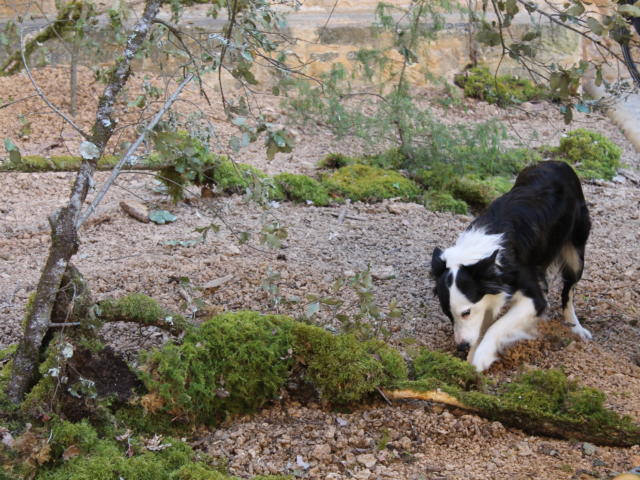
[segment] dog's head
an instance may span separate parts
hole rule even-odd
[[[443,311],[453,323],[455,341],[459,352],[464,353],[475,346],[483,332],[483,322],[493,314],[496,307],[497,296],[502,290],[498,281],[499,266],[496,261],[500,249],[495,250],[487,256],[470,264],[459,264],[455,258],[448,258],[451,248],[443,252],[439,247],[433,250],[431,265],[431,273],[435,280],[436,284],[434,292],[438,297]]]

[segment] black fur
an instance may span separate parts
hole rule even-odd
[[[487,294],[504,291],[510,294],[520,291],[533,300],[538,316],[545,308],[547,303],[545,298],[546,284],[545,273],[550,264],[558,257],[565,246],[573,247],[580,260],[577,271],[566,265],[561,269],[564,282],[562,296],[563,307],[567,305],[570,288],[581,278],[584,259],[585,246],[590,230],[589,214],[579,180],[572,168],[564,162],[548,161],[526,168],[519,174],[513,187],[510,191],[490,204],[486,211],[472,222],[468,229],[483,229],[488,234],[503,234],[502,248],[476,264],[461,267],[456,278],[456,285],[473,304]],[[445,314],[452,319],[449,304],[449,289],[446,283],[448,269],[441,257],[442,251],[436,248],[432,260],[432,274],[436,280],[436,291]]]

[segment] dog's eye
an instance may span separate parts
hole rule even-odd
[[[470,315],[471,311],[472,310],[468,309],[461,312],[461,316],[462,318],[466,318]]]

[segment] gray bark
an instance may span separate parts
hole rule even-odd
[[[100,153],[97,158],[83,160],[71,191],[68,205],[50,217],[52,240],[48,259],[43,270],[37,288],[33,307],[27,316],[25,330],[13,360],[12,373],[7,388],[7,393],[10,400],[16,403],[20,402],[37,379],[37,372],[42,341],[50,326],[52,309],[64,274],[71,258],[78,250],[79,243],[76,225],[80,215],[82,206],[88,193],[97,164],[97,160],[102,154],[116,127],[112,114],[117,96],[127,81],[131,72],[131,61],[142,45],[160,8],[162,0],[146,0],[143,13],[128,39],[124,54],[119,60],[99,102],[96,120],[92,129],[91,141],[97,146]]]

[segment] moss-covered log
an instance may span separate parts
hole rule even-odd
[[[484,379],[471,365],[447,355],[434,352],[423,351],[415,360],[416,380],[399,382],[394,389],[389,389],[384,392],[390,399],[417,399],[430,401],[469,411],[491,420],[499,421],[507,426],[518,428],[532,434],[585,441],[601,445],[622,446],[626,447],[640,444],[640,426],[627,417],[623,417],[604,407],[605,395],[601,391],[581,385],[568,379],[564,373],[558,370],[533,370],[522,375],[512,382],[498,387],[492,392],[486,391]]]
[[[0,163],[0,172],[22,172],[26,173],[45,172],[77,172],[82,162],[82,157],[66,155],[52,156],[28,155],[30,156],[22,156],[19,162],[14,162],[6,161]],[[171,166],[171,164],[162,160],[156,155],[151,156],[138,163],[131,165],[127,165],[125,169],[134,170],[148,170],[157,171]],[[96,170],[103,171],[109,171],[114,168],[118,162],[119,158],[112,155],[104,155],[98,162]]]
[[[174,335],[178,335],[184,332],[189,327],[189,323],[184,316],[168,311],[158,304],[154,299],[142,294],[134,293],[115,300],[111,299],[102,301],[98,304],[97,315],[100,321],[105,322],[127,322],[136,323],[142,326],[153,326],[165,330]]]

